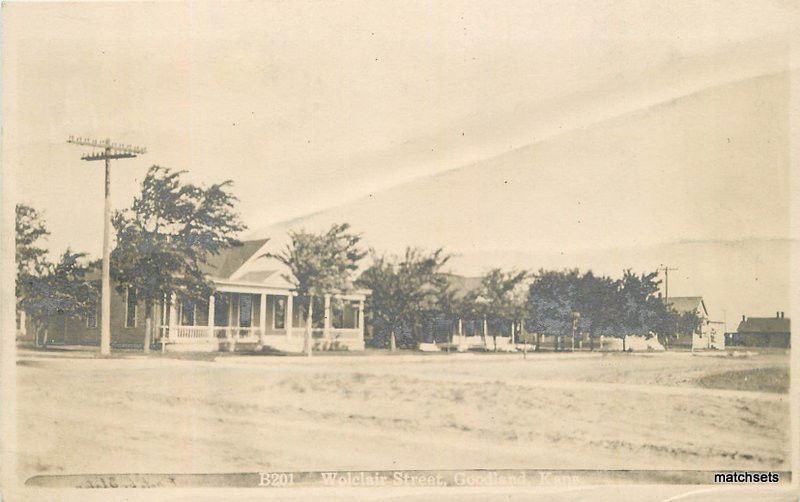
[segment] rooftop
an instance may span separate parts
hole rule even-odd
[[[738,325],[737,332],[742,333],[790,333],[790,318],[777,317],[754,317],[746,318]]]
[[[689,297],[670,297],[666,300],[666,304],[674,309],[677,313],[693,312],[697,311],[699,313],[708,316],[708,313],[702,297],[700,296],[691,296]]]
[[[207,263],[201,266],[202,271],[211,276],[222,279],[226,279],[239,269],[266,243],[268,239],[259,239],[255,240],[243,241],[241,245],[222,249],[219,254],[210,256]]]
[[[444,274],[447,278],[450,287],[457,298],[462,298],[469,293],[478,289],[481,287],[482,277],[468,277],[447,273],[449,274]]]

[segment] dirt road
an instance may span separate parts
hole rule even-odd
[[[555,354],[522,356],[336,357],[297,358],[225,356],[213,361],[134,357],[109,360],[23,353],[18,366],[18,465],[22,479],[35,474],[90,472],[221,472],[306,469],[491,468],[784,469],[788,467],[789,414],[787,394],[700,388],[693,383],[703,376],[729,371],[789,365],[786,355],[764,355],[742,358],[706,358],[689,354],[588,356]]]

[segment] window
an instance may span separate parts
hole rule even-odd
[[[360,316],[361,302],[352,302],[351,307],[352,305],[352,310],[354,318],[353,323],[353,327],[356,329],[361,328],[360,323]]]
[[[300,328],[306,325],[308,306],[308,296],[297,296],[293,298],[293,327]],[[312,328],[316,329],[320,329],[324,327],[324,297],[320,296],[314,296]]]
[[[126,293],[126,317],[125,326],[129,328],[136,327],[137,323],[137,297],[135,289],[129,287]]]
[[[86,324],[87,328],[93,329],[98,327],[98,322],[96,308],[92,308],[89,312],[86,317]]]
[[[307,297],[303,296],[298,296],[292,298],[293,304],[292,326],[296,328],[304,327],[305,323],[307,307]]]
[[[343,300],[335,298],[331,298],[332,326],[337,329],[358,329],[360,301]]]
[[[312,328],[316,329],[320,329],[324,328],[325,318],[325,302],[323,296],[314,296],[313,299],[312,324]]]
[[[253,296],[249,294],[241,294],[239,300],[239,327],[252,327],[253,303]]]
[[[286,302],[286,297],[275,297],[273,303],[273,329],[285,329]]]
[[[196,318],[196,303],[192,301],[189,300],[181,302],[181,310],[179,318],[180,320],[180,325],[185,326],[194,326]]]
[[[344,303],[339,298],[331,297],[330,302],[331,326],[336,329],[344,328]]]
[[[162,325],[166,326],[170,324],[170,306],[171,300],[168,295],[164,294],[162,297],[161,306],[160,320]]]
[[[229,321],[230,298],[229,294],[215,293],[215,299],[214,322],[215,326],[229,326]]]

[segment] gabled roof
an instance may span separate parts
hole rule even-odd
[[[481,287],[482,279],[481,277],[467,277],[454,274],[443,274],[447,278],[450,288],[454,293],[456,298],[462,298],[469,293],[478,289]]]
[[[740,323],[737,329],[737,333],[790,333],[790,318],[768,317],[752,317],[746,319]]]
[[[702,315],[708,316],[708,312],[702,297],[696,296],[691,297],[670,297],[666,300],[666,304],[674,309],[677,313],[696,312]]]
[[[221,250],[219,254],[209,257],[208,262],[200,267],[205,274],[213,277],[223,279],[227,279],[243,266],[259,249],[261,249],[268,239],[260,239],[256,240],[243,241],[241,245],[228,248]]]

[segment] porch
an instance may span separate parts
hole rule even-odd
[[[157,342],[166,351],[234,351],[238,348],[252,349],[266,347],[285,352],[299,352],[303,350],[307,316],[308,298],[287,291],[271,290],[250,286],[218,284],[215,293],[205,302],[181,302],[175,296],[160,303]],[[312,345],[315,350],[364,350],[364,294],[329,294],[313,298]]]

